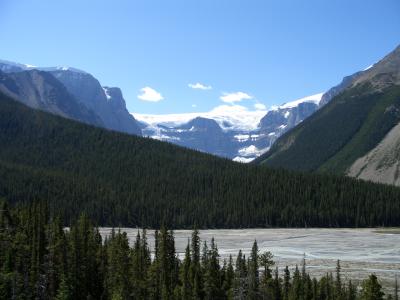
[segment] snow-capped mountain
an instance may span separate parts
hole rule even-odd
[[[86,74],[87,72],[84,71],[76,68],[66,66],[46,67],[40,67],[28,64],[24,64],[12,62],[5,60],[1,60],[0,58],[0,70],[6,73],[25,71],[32,70],[37,70],[50,72],[53,71],[71,71],[73,72]]]
[[[132,134],[141,135],[141,130],[138,123],[131,114],[127,111],[125,101],[119,88],[102,87],[98,80],[88,73],[79,69],[68,67],[39,67],[0,60],[0,89],[7,94],[31,107],[43,110],[66,117],[94,125]]]
[[[267,151],[279,136],[302,121],[318,109],[322,93],[285,103],[279,106],[275,106],[268,110],[249,111],[246,107],[235,105],[222,105],[208,112],[199,113],[171,114],[158,115],[133,113],[134,117],[142,123],[142,131],[144,136],[148,136],[152,138],[170,142],[183,146],[225,157],[241,162],[249,162]]]
[[[109,129],[138,135],[142,134],[157,139],[242,162],[249,162],[266,152],[278,137],[301,122],[318,109],[323,94],[318,94],[291,101],[278,106],[274,106],[269,110],[250,110],[243,106],[237,105],[221,105],[208,112],[198,113],[156,115],[148,114],[129,114],[120,89],[102,86],[97,79],[87,72],[72,67],[39,67],[0,60],[0,88],[8,94],[30,106],[98,126],[102,126]]]
[[[186,123],[198,117],[215,120],[222,129],[227,130],[249,131],[257,129],[259,120],[268,112],[265,110],[249,111],[247,108],[239,105],[229,106],[231,105],[221,105],[208,112],[173,114],[165,114],[161,115],[151,114],[140,114],[132,113],[138,120],[143,122],[150,126],[164,125],[165,126],[176,127]]]

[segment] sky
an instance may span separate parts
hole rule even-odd
[[[156,114],[198,112],[206,112],[222,105],[241,106],[249,110],[261,110],[282,103],[325,91],[341,81],[343,77],[365,68],[377,61],[400,44],[400,0],[336,0],[332,1],[314,0],[202,0],[115,0],[111,1],[53,0],[0,0],[0,59],[39,66],[72,66],[93,74],[105,86],[116,86],[122,89],[129,112]]]

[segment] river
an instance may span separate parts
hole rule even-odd
[[[304,229],[240,229],[200,230],[200,238],[208,242],[214,237],[218,247],[221,259],[228,258],[230,254],[235,257],[240,249],[248,256],[254,241],[256,239],[261,253],[268,250],[272,252],[277,266],[281,269],[287,265],[292,268],[297,264],[301,264],[303,256],[306,260],[307,270],[312,276],[320,276],[328,271],[335,272],[336,261],[340,260],[344,278],[355,280],[366,278],[369,274],[374,273],[381,278],[383,285],[387,287],[394,285],[394,279],[396,274],[400,279],[400,229],[389,230],[377,229],[324,229],[320,228]],[[191,234],[191,230],[174,230],[177,251],[181,258]],[[131,244],[135,239],[138,229],[128,228],[120,228],[126,232]],[[152,250],[154,242],[154,230],[148,230],[149,244]],[[103,237],[110,233],[111,228],[99,228]]]

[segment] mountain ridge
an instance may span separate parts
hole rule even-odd
[[[236,112],[232,106],[222,106],[209,112],[203,113],[172,114],[168,115],[132,114],[142,123],[143,135],[151,137],[159,140],[168,141],[183,146],[201,151],[210,153],[242,162],[249,162],[268,150],[276,138],[295,125],[301,122],[319,108],[318,104],[321,98],[322,94],[320,93],[288,102],[278,106],[273,106],[270,110],[256,111],[250,111],[243,107],[235,106]],[[214,120],[215,123],[211,123],[217,136],[212,137],[208,134],[201,135],[199,132],[190,134],[183,131],[195,118],[200,118]],[[209,138],[216,144],[215,147],[210,147],[210,143]],[[216,129],[215,125],[218,125],[220,130]]]
[[[328,97],[334,97],[326,104],[322,103],[322,107],[304,122],[294,128],[277,140],[272,149],[254,162],[270,166],[298,170],[320,172],[332,172],[385,183],[398,183],[397,179],[398,175],[396,164],[392,163],[387,170],[377,168],[377,161],[372,161],[373,156],[398,161],[394,156],[388,157],[389,153],[380,145],[396,127],[400,121],[400,46],[399,46],[370,68],[347,77],[337,86],[327,92]],[[378,174],[390,174],[390,179]],[[396,146],[396,141],[391,141],[392,148]],[[397,136],[392,133],[391,139]],[[390,168],[395,169],[389,172]],[[366,170],[363,174],[362,169]]]
[[[28,74],[42,72],[41,74],[50,74],[53,78],[46,76],[46,80],[53,83],[56,79],[69,92],[70,98],[74,98],[73,102],[77,102],[82,107],[83,113],[89,111],[95,114],[97,119],[102,121],[93,122],[93,118],[82,119],[76,118],[73,114],[68,117],[91,124],[104,127],[108,129],[124,132],[137,135],[141,135],[141,130],[139,125],[132,115],[130,115],[126,108],[126,104],[121,91],[117,88],[112,88],[112,96],[107,95],[100,83],[96,78],[87,72],[75,68],[67,67],[39,67],[0,60],[0,71],[2,71],[4,76],[14,77],[14,82],[18,80],[18,74]],[[67,117],[62,110],[55,107],[41,107],[47,111]],[[19,95],[15,94],[10,94],[15,98],[23,99],[22,101],[26,103],[27,96],[33,96],[38,93],[32,93],[29,95]],[[61,105],[62,101],[56,97],[54,100]],[[36,99],[37,104],[41,99]],[[5,93],[10,91],[3,90]],[[32,107],[39,108],[37,105]],[[14,85],[18,85],[18,81]]]

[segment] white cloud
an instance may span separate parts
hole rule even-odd
[[[198,106],[195,104],[190,105],[194,108],[196,108]]]
[[[260,103],[255,103],[254,106],[255,109],[258,110],[266,110],[266,106],[264,104]]]
[[[237,92],[233,93],[225,93],[219,98],[224,102],[229,103],[240,102],[243,100],[252,99],[253,97],[243,92]]]
[[[145,87],[139,90],[142,92],[137,96],[140,100],[152,102],[158,102],[164,99],[162,95],[158,92],[150,87]]]
[[[208,85],[209,86],[200,83],[198,82],[194,84],[190,83],[188,85],[190,88],[195,89],[208,90],[212,89],[212,87]]]

